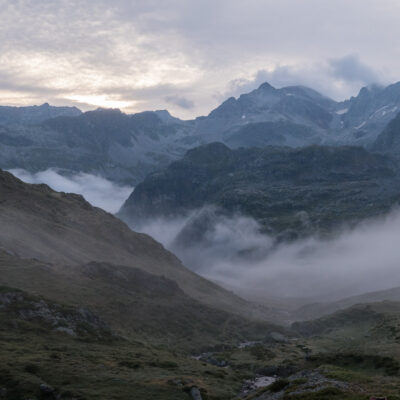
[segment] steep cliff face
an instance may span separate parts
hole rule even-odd
[[[395,162],[383,156],[370,153],[359,147],[321,147],[315,146],[299,149],[273,147],[231,150],[221,143],[216,143],[190,150],[183,159],[170,165],[167,169],[149,175],[143,183],[139,184],[123,206],[119,215],[129,221],[137,221],[150,220],[157,216],[178,216],[211,204],[226,213],[241,213],[255,218],[267,231],[276,235],[314,233],[320,230],[327,230],[333,226],[381,213],[393,206],[399,200],[399,192],[393,184],[398,179]]]
[[[372,144],[371,149],[374,151],[382,153],[390,154],[398,158],[400,157],[400,114],[398,114],[396,118],[392,120],[381,134],[377,137],[376,141]]]

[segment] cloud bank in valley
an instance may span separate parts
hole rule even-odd
[[[377,218],[360,224],[354,229],[343,229],[328,241],[313,237],[288,243],[278,243],[272,238],[261,233],[261,227],[254,219],[241,215],[228,216],[220,213],[212,207],[207,207],[180,218],[168,219],[157,219],[140,226],[131,226],[134,230],[144,232],[152,236],[180,257],[185,265],[204,276],[251,298],[290,297],[305,297],[317,300],[332,300],[369,291],[385,289],[400,285],[400,250],[397,239],[400,235],[400,211],[396,210],[386,217]],[[18,168],[10,171],[25,182],[32,183],[46,183],[55,190],[81,194],[92,204],[113,213],[117,212],[134,188],[117,185],[101,177],[85,173],[66,175],[54,169],[33,173]]]
[[[118,185],[104,178],[90,174],[81,172],[73,175],[67,175],[61,174],[57,169],[50,169],[40,172],[34,173],[21,169],[13,169],[8,171],[25,182],[35,184],[43,183],[49,185],[53,190],[69,193],[81,194],[87,201],[93,205],[101,208],[111,213],[115,213],[119,210],[123,203],[131,193],[133,189],[132,187]]]
[[[197,238],[191,245],[177,241],[182,231],[186,237],[188,233],[187,226],[199,212],[178,220],[156,220],[145,226],[141,230],[152,235],[180,257],[184,263],[202,275],[238,292],[253,298],[284,297],[304,297],[317,300],[333,300],[370,291],[386,289],[400,285],[400,250],[397,239],[400,235],[400,211],[396,210],[387,217],[379,218],[362,223],[354,229],[343,230],[330,240],[324,240],[314,237],[289,243],[278,244],[271,238],[260,233],[260,227],[253,219],[242,216],[229,217],[225,216],[214,218],[214,225],[208,227],[201,239]]]

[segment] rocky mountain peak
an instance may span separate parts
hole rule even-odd
[[[258,88],[258,90],[267,91],[275,91],[276,89],[271,85],[267,82],[265,82],[261,84]]]

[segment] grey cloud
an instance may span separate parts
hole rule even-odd
[[[60,89],[52,87],[46,86],[46,82],[45,79],[36,80],[32,79],[29,80],[17,72],[5,71],[0,69],[0,89],[4,90],[8,90],[16,92],[29,93],[34,93],[41,96],[52,96],[56,95],[60,93]],[[72,91],[64,88],[63,93],[66,94]]]
[[[116,94],[119,99],[129,98],[140,101],[151,100],[156,98],[160,98],[164,101],[172,103],[177,99],[186,99],[188,102],[187,97],[191,92],[191,88],[179,86],[167,83],[163,83],[156,85],[152,86],[143,88],[134,88],[123,86],[111,86],[102,88],[101,91],[98,91],[98,94]]]
[[[22,81],[29,98],[38,98],[47,90],[56,90],[47,100],[56,104],[68,92],[91,95],[110,89],[107,95],[136,103],[135,111],[171,107],[171,111],[187,117],[209,112],[218,102],[216,95],[235,90],[229,87],[229,82],[237,78],[242,81],[244,90],[264,79],[277,86],[292,84],[305,84],[333,97],[343,98],[356,93],[360,85],[353,76],[360,74],[361,83],[373,80],[375,71],[384,71],[376,76],[385,82],[399,79],[400,62],[399,51],[392,44],[392,40],[400,34],[398,19],[400,15],[400,4],[393,0],[383,2],[358,0],[329,2],[317,0],[309,0],[300,2],[264,0],[205,0],[200,2],[176,0],[150,0],[145,2],[136,0],[97,1],[83,0],[22,0],[16,1],[0,0],[0,64],[11,73],[8,89],[12,90],[12,82]],[[137,100],[117,88],[122,87],[137,89],[157,88],[152,92],[137,92]],[[187,102],[167,102],[173,96],[194,100],[194,106],[189,108]],[[156,91],[162,85],[175,87],[170,92]],[[361,62],[355,58],[342,56],[356,53],[360,55]],[[40,73],[46,82],[38,84]],[[140,88],[134,85],[141,81],[145,82]],[[369,29],[372,19],[376,29]],[[319,71],[321,64],[326,70]]]
[[[307,86],[316,90],[322,94],[340,100],[346,98],[358,92],[361,86],[376,83],[391,83],[368,65],[360,60],[359,56],[353,54],[335,59],[330,59],[325,62],[293,66],[289,65],[284,65],[278,66],[271,71],[265,70],[259,70],[252,79],[236,79],[231,81],[229,85],[229,89],[225,96],[237,96],[241,94],[255,89],[263,83],[268,82],[276,87],[281,87],[295,85],[300,85]],[[345,88],[341,87],[344,81]]]
[[[194,102],[184,97],[172,95],[173,96],[167,96],[165,97],[165,101],[169,103],[174,104],[184,109],[193,109],[194,107]]]
[[[259,70],[255,75],[253,79],[237,79],[230,82],[229,90],[225,95],[239,96],[240,94],[248,92],[257,88],[263,83],[267,82],[277,88],[294,85],[301,85],[310,87],[318,91],[325,95],[335,97],[340,97],[340,94],[337,93],[327,84],[329,76],[324,65],[302,66],[295,67],[282,65],[277,67],[271,71],[263,70]]]
[[[300,69],[296,69],[290,66],[277,66],[273,71],[261,70],[257,71],[253,79],[237,79],[230,82],[230,88],[232,95],[237,96],[255,89],[259,87],[262,83],[267,82],[274,86],[279,87],[294,85],[306,85],[309,83],[310,73],[306,68]],[[314,74],[314,88],[316,83]]]
[[[337,59],[333,59],[328,62],[332,68],[333,76],[337,78],[341,79],[347,82],[360,82],[366,85],[375,83],[379,83],[381,79],[379,75],[375,70],[364,63],[360,61],[359,57],[353,54]]]

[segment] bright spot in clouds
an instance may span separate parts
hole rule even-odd
[[[132,102],[126,101],[121,101],[109,99],[103,95],[71,95],[66,97],[67,99],[75,101],[79,103],[84,103],[104,108],[126,108],[132,105]]]

